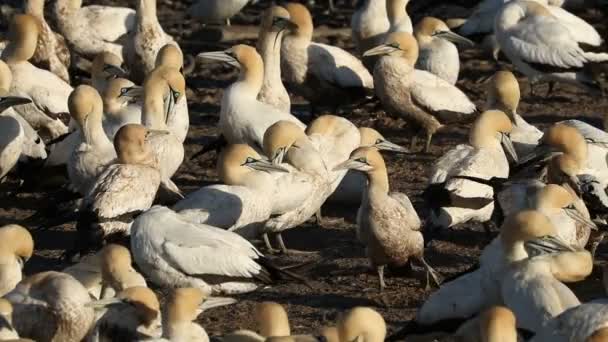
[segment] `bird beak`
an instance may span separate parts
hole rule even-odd
[[[287,152],[288,148],[286,147],[280,147],[282,148],[278,148],[274,153],[272,157],[271,155],[271,160],[272,164],[277,165],[278,165],[284,162],[283,161]]]
[[[366,57],[380,55],[386,55],[394,52],[398,50],[398,49],[392,46],[385,44],[383,44],[371,49],[364,52],[363,57]]]
[[[165,130],[159,130],[149,129],[147,130],[148,134],[147,137],[148,139],[155,138],[155,137],[169,135],[170,133],[169,131]]]
[[[0,97],[0,113],[9,108],[18,105],[27,104],[32,102],[30,99],[22,97],[8,96],[3,96],[5,97]]]
[[[433,35],[433,36],[447,40],[454,43],[472,47],[476,44],[472,41],[452,31],[442,31]]]
[[[142,97],[144,92],[143,87],[139,86],[130,86],[132,87],[128,87],[122,88],[119,97],[125,97],[134,98],[132,99],[140,98]]]
[[[518,157],[514,147],[510,138],[507,134],[501,133],[501,144],[503,148],[503,149],[507,155],[513,162],[518,163]]]
[[[577,222],[592,230],[598,230],[598,228],[596,224],[590,219],[583,216],[581,212],[580,212],[575,208],[565,208],[564,210],[568,216]]]
[[[88,303],[85,304],[85,307],[93,308],[98,310],[103,309],[111,305],[123,303],[123,301],[116,297],[112,297],[114,298],[99,299],[101,300],[92,301]]]
[[[530,249],[533,253],[531,254],[537,255],[557,253],[566,252],[573,252],[577,250],[562,239],[556,236],[545,236],[536,239],[524,242],[526,249]]]
[[[199,307],[199,311],[203,312],[210,309],[223,306],[231,305],[237,302],[237,300],[233,298],[225,297],[208,297]]]
[[[361,162],[357,161],[353,159],[349,159],[335,166],[332,170],[333,171],[345,170],[352,169],[357,169],[361,166]]]
[[[217,62],[226,63],[237,68],[240,68],[240,63],[233,57],[228,54],[227,51],[217,51],[215,52],[209,52],[201,53],[196,57],[203,60]]]
[[[272,172],[280,172],[289,173],[289,170],[281,166],[273,164],[272,162],[261,159],[257,159],[253,162],[247,163],[247,166],[251,167],[251,168],[259,171]]]
[[[116,78],[125,77],[127,76],[127,72],[123,69],[121,67],[109,64],[105,64],[102,70],[111,76],[112,76]]]
[[[549,159],[560,152],[559,150],[551,146],[547,145],[543,143],[538,144],[533,150],[521,160],[520,159],[519,164],[524,164],[529,162],[533,160],[544,161]]]
[[[298,29],[298,25],[296,24],[292,21],[286,18],[280,17],[274,17],[273,20],[272,26],[280,30],[280,31],[284,30],[288,30],[293,31]]]
[[[396,152],[401,153],[409,153],[409,150],[406,148],[391,142],[387,140],[383,140],[379,143],[376,143],[374,146],[379,150]]]

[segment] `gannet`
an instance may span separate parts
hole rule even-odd
[[[161,318],[159,301],[154,292],[150,288],[139,286],[134,286],[126,289],[118,293],[116,297],[103,299],[86,303],[85,307],[97,309],[107,309],[107,311],[101,316],[92,329],[91,335],[97,340],[102,341],[116,341],[120,340],[129,341],[139,341],[159,337],[159,329]]]
[[[87,290],[91,298],[97,299],[101,298],[102,288],[101,259],[101,252],[87,255],[80,259],[78,263],[64,268],[61,272],[70,275],[80,282]],[[112,293],[113,296],[115,293]]]
[[[267,129],[264,135],[264,153],[275,163],[285,162],[290,164],[297,170],[288,174],[280,175],[276,180],[276,190],[272,197],[274,201],[273,212],[274,216],[266,222],[264,239],[269,250],[273,251],[268,240],[267,233],[275,234],[280,248],[283,253],[288,253],[281,235],[282,231],[299,226],[319,211],[320,208],[332,191],[333,172],[326,165],[323,156],[313,142],[297,124],[287,121],[278,121]],[[344,171],[338,171],[343,175]]]
[[[387,12],[386,0],[364,0],[359,3],[359,7],[357,7],[351,18],[351,26],[353,43],[359,56],[362,56],[364,52],[382,43],[386,34],[390,27]],[[364,58],[363,62],[369,70],[373,70],[375,59],[371,58]]]
[[[508,135],[511,131],[513,126],[507,115],[500,111],[493,110],[482,113],[470,129],[469,138],[469,145],[465,144],[459,145],[449,151],[436,162],[433,167],[426,192],[426,200],[432,202],[432,211],[430,217],[432,224],[441,227],[448,227],[471,220],[482,222],[489,220],[494,209],[493,198],[493,189],[487,185],[473,182],[469,180],[453,178],[453,176],[472,176],[487,179],[494,177],[506,178],[509,173],[509,162],[506,155],[517,161],[517,156]],[[436,192],[438,186],[441,192]],[[443,195],[439,193],[448,190]]]
[[[0,319],[2,321],[0,325],[0,340],[4,341],[9,340],[19,339],[18,333],[14,329],[12,325],[12,316],[13,310],[12,306],[10,302],[4,299],[0,299]]]
[[[280,120],[286,120],[291,121],[302,127],[306,126],[288,112],[280,111],[271,106],[256,100],[263,84],[264,74],[263,70],[264,66],[261,56],[251,47],[244,45],[238,45],[224,51],[198,54],[198,58],[217,60],[241,68],[238,80],[224,90],[221,106],[219,125],[221,133],[230,144],[246,144],[261,150],[263,143],[263,136],[268,127]]]
[[[294,27],[294,25],[290,20],[289,12],[282,7],[278,6],[273,6],[264,12],[262,20],[256,48],[262,58],[264,65],[264,79],[262,87],[257,97],[259,101],[270,105],[283,112],[290,112],[291,107],[291,103],[289,95],[282,82],[281,75],[281,47],[284,31]]]
[[[333,193],[328,199],[328,201],[346,204],[360,204],[365,187],[366,189],[367,180],[364,174],[353,170],[349,170]],[[381,151],[389,151],[401,153],[407,153],[408,150],[396,144],[391,142],[382,136],[379,132],[372,128],[366,127],[360,127],[359,131],[361,139],[360,142],[359,147],[374,147]]]
[[[585,168],[591,169],[600,179],[608,180],[608,163],[607,159],[608,151],[608,133],[585,122],[578,120],[565,120],[558,123],[576,128],[586,141],[588,151],[585,163]]]
[[[76,147],[68,161],[67,167],[69,179],[72,186],[76,191],[83,195],[87,194],[100,174],[110,162],[116,158],[114,147],[105,133],[102,126],[103,104],[101,97],[94,88],[86,85],[80,85],[73,91],[68,100],[68,104],[72,118],[78,123],[81,141]]]
[[[38,66],[46,65],[49,70],[66,82],[70,83],[68,68],[70,67],[71,59],[70,52],[64,37],[53,31],[45,19],[44,14],[44,6],[45,0],[26,0],[25,13],[34,16],[39,20],[40,28],[40,33],[38,39],[38,45],[35,53],[31,60],[32,63]]]
[[[2,51],[2,59],[9,67],[12,73],[13,80],[11,85],[10,94],[14,96],[26,97],[32,100],[31,104],[18,107],[14,110],[19,114],[35,129],[43,128],[48,131],[52,138],[57,138],[67,132],[67,127],[56,116],[61,113],[68,113],[67,98],[72,91],[72,87],[53,73],[35,67],[27,61],[35,54],[40,27],[38,21],[35,17],[28,15],[15,15],[9,29],[10,44]]]
[[[123,56],[123,41],[127,34],[135,29],[136,19],[136,11],[130,8],[96,5],[82,6],[82,0],[57,0],[54,9],[54,14],[58,29],[68,42],[69,46],[77,53],[91,59],[100,53],[107,51],[121,57]]]
[[[165,207],[155,206],[138,217],[131,228],[131,248],[135,262],[150,281],[160,286],[177,287],[198,287],[206,293],[241,293],[253,291],[260,286],[254,281],[271,282],[268,260],[246,240],[237,234],[216,227],[188,222],[178,214]]]
[[[230,18],[232,17],[241,11],[250,0],[198,0],[186,11],[189,15],[204,23],[211,23],[226,22],[230,26]]]
[[[0,90],[0,182],[9,173],[18,162],[23,150],[26,146],[28,138],[25,133],[25,131],[20,122],[15,116],[19,116],[12,111],[10,112],[15,115],[4,114],[5,109],[10,109],[13,105],[27,104],[31,102],[28,98],[12,97],[4,95],[2,90]]]
[[[144,84],[144,89],[142,115],[142,122],[148,129],[155,130],[168,131],[169,134],[151,136],[149,142],[158,161],[161,175],[162,185],[173,192],[179,193],[179,189],[170,179],[175,173],[183,161],[184,155],[184,146],[177,136],[168,127],[168,119],[175,115],[176,106],[185,94],[185,80],[183,76],[178,70],[171,69],[161,69],[158,73],[154,72],[147,78]]]
[[[4,296],[13,305],[13,324],[21,337],[31,338],[36,341],[81,341],[87,333],[94,320],[94,311],[84,305],[90,301],[88,291],[73,277],[64,273],[50,271],[36,274],[23,279],[14,290]]]
[[[114,140],[117,157],[116,162],[108,166],[98,176],[87,193],[82,203],[77,224],[78,236],[77,247],[80,252],[96,248],[103,238],[116,234],[124,234],[128,235],[134,216],[151,207],[161,181],[159,166],[150,142],[158,136],[168,134],[168,132],[152,130],[137,124],[127,124],[119,130]]]
[[[384,44],[367,51],[364,55],[369,56],[377,55],[382,56],[376,64],[374,71],[375,92],[380,99],[386,112],[403,117],[414,123],[425,131],[426,135],[425,151],[429,151],[432,135],[444,125],[440,121],[448,123],[473,118],[472,114],[476,112],[475,104],[471,102],[463,92],[446,81],[426,71],[418,70],[414,67],[418,57],[418,45],[414,37],[406,32],[388,34]],[[415,137],[409,150],[413,150],[415,143]]]
[[[506,219],[506,223],[501,232],[504,251],[504,261],[508,266],[501,282],[501,292],[505,305],[512,310],[517,318],[517,326],[536,333],[553,318],[565,310],[581,304],[576,296],[563,282],[573,282],[585,279],[592,271],[593,263],[591,254],[585,250],[575,249],[558,238],[554,237],[555,231],[553,226],[546,216],[536,211],[523,211]],[[529,256],[526,247],[542,254]]]
[[[421,231],[421,222],[408,197],[402,193],[389,193],[389,184],[387,170],[383,159],[378,150],[372,147],[363,147],[354,151],[348,160],[338,165],[333,169],[351,169],[365,172],[368,178],[368,186],[357,214],[357,235],[360,241],[366,245],[366,253],[372,265],[378,272],[381,292],[385,288],[384,275],[384,266],[389,265],[404,266],[412,256],[423,264],[427,272],[427,289],[429,285],[429,274],[436,284],[440,284],[440,277],[426,262],[423,255],[424,243]]]
[[[372,76],[359,59],[344,50],[334,46],[312,42],[313,26],[311,14],[304,5],[296,3],[290,3],[285,6],[289,13],[291,20],[297,27],[284,37],[281,52],[281,66],[283,78],[287,85],[310,102],[312,106],[324,105],[334,107],[344,104],[351,105],[356,102],[361,102],[365,96],[372,92],[374,85]]]
[[[122,58],[110,52],[103,52],[96,55],[92,62],[91,69],[91,84],[100,94],[104,93],[109,82],[116,77],[127,77],[126,71],[122,67]]]
[[[112,289],[116,294],[128,288],[137,286],[146,287],[147,284],[143,276],[132,267],[132,263],[131,254],[127,248],[116,244],[109,244],[104,247],[100,253],[100,267],[103,285],[100,298],[106,298],[110,294]]]
[[[13,224],[0,227],[0,241],[3,245],[1,249],[0,258],[0,296],[4,295],[15,288],[22,278],[22,270],[25,263],[32,256],[34,247],[34,242],[31,235],[27,229],[18,225]]]
[[[578,305],[563,312],[548,322],[530,341],[533,342],[564,342],[573,341],[600,342],[605,340],[608,335],[607,319],[608,317],[608,301],[604,298]]]
[[[103,128],[108,138],[113,139],[120,128],[126,124],[131,123],[141,123],[141,114],[142,108],[140,95],[133,95],[132,92],[127,91],[129,88],[134,86],[133,82],[123,78],[114,78],[108,82],[107,86],[103,95],[104,116],[103,117]]]
[[[517,112],[520,100],[520,90],[519,83],[511,71],[497,71],[488,83],[485,110],[497,109],[502,111],[509,116],[514,125],[512,132],[510,134],[515,150],[519,156],[526,156],[537,145],[543,133],[539,129],[525,121]]]
[[[511,61],[517,69],[529,77],[532,84],[542,81],[559,81],[571,83],[587,90],[599,90],[599,84],[597,78],[600,74],[596,69],[597,63],[608,61],[608,53],[601,53],[587,52],[576,35],[544,6],[533,1],[515,0],[504,5],[496,16],[495,23],[496,38],[500,48]]]
[[[419,49],[419,56],[415,66],[418,70],[425,70],[439,77],[453,85],[457,83],[460,67],[460,60],[458,50],[454,43],[472,46],[473,42],[451,31],[447,25],[439,19],[432,17],[424,17],[416,26],[414,30],[414,35],[418,43]]]
[[[250,146],[241,144],[227,146],[220,154],[217,167],[220,179],[223,184],[206,186],[190,194],[184,199],[175,204],[173,208],[186,219],[195,223],[207,224],[216,227],[227,229],[248,238],[253,238],[258,236],[263,232],[262,228],[265,221],[269,219],[273,211],[274,198],[273,194],[277,191],[273,172],[289,172],[284,168],[265,160]]]
[[[459,341],[492,342],[518,342],[518,334],[516,328],[516,318],[512,311],[503,306],[493,306],[482,312],[479,316],[466,322],[460,326],[453,336]]]
[[[162,47],[158,52],[156,60],[156,68],[147,76],[150,78],[155,77],[152,75],[165,75],[177,72],[181,73],[183,68],[183,53],[176,45],[169,43]],[[184,91],[181,96],[174,100],[172,113],[169,114],[166,120],[168,128],[182,144],[185,141],[189,127],[189,115],[186,92]],[[137,90],[134,92],[137,94]]]
[[[355,307],[348,312],[339,320],[337,325],[340,341],[350,341],[357,340],[362,338],[370,342],[381,342],[385,340],[386,334],[386,324],[383,318],[378,312],[371,308],[367,307]]]
[[[170,35],[166,34],[158,21],[156,0],[138,0],[135,28],[129,34],[128,41],[125,46],[125,60],[130,72],[130,79],[137,83],[143,82],[145,78],[155,67],[158,52],[161,48],[170,43],[179,49],[177,44]]]
[[[389,33],[398,32],[413,33],[413,29],[412,22],[407,12],[407,6],[410,0],[386,0],[386,7],[388,19],[390,24]]]
[[[263,302],[256,305],[255,312],[255,317],[260,335],[266,337],[273,337],[290,336],[291,332],[287,313],[282,305],[274,302]]]

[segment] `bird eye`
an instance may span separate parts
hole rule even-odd
[[[354,160],[361,163],[367,164],[367,162],[365,158],[363,157],[359,158]]]
[[[39,137],[38,136],[35,140],[35,144],[39,144],[41,142],[41,138]]]
[[[247,157],[246,162],[245,160],[245,164],[247,164],[254,163],[255,161],[255,159],[250,157]]]
[[[398,43],[392,43],[387,46],[397,49],[400,49],[400,47]]]
[[[384,141],[381,139],[377,139],[375,143],[376,145],[379,144],[380,144]]]
[[[180,97],[181,93],[178,91],[174,91],[172,90],[173,95],[174,99],[178,99]]]

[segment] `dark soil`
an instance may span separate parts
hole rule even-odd
[[[327,221],[322,228],[312,221],[285,234],[285,241],[291,248],[320,252],[314,256],[276,256],[277,263],[284,264],[315,260],[306,273],[315,286],[314,291],[300,284],[284,283],[239,296],[239,304],[206,312],[200,320],[211,336],[243,328],[254,329],[253,310],[256,303],[267,300],[279,302],[287,308],[294,333],[309,333],[326,324],[332,324],[339,313],[355,306],[370,306],[381,312],[392,332],[412,317],[430,293],[424,290],[424,272],[415,266],[413,271],[387,271],[387,288],[383,297],[378,294],[378,277],[370,269],[362,247],[357,241],[353,229],[357,207],[323,207],[323,213]],[[212,153],[193,161],[188,158],[217,133],[216,127],[222,90],[236,78],[236,70],[221,65],[203,65],[187,78],[191,125],[186,145],[187,157],[174,179],[183,191],[188,192],[217,180],[215,168],[216,155]],[[50,204],[50,192],[33,192],[17,190],[17,180],[11,177],[0,186],[0,224],[18,222],[32,228],[36,244],[36,254],[26,265],[27,274],[50,269],[60,269],[66,266],[60,259],[61,254],[70,246],[74,237],[74,223],[43,229],[35,229],[55,218],[55,213],[39,215],[33,219],[27,219]],[[604,99],[594,98],[579,90],[566,85],[560,85],[550,97],[529,96],[527,78],[519,77],[523,97],[519,110],[530,123],[544,127],[558,120],[573,118],[584,120],[601,127],[601,119],[608,109]],[[416,153],[408,155],[385,154],[392,190],[405,192],[413,201],[420,214],[425,212],[420,195],[425,186],[430,165],[453,146],[467,141],[468,126],[450,128],[436,135],[430,153]],[[466,224],[442,233],[426,252],[427,261],[446,277],[468,268],[476,262],[480,252],[490,239],[479,225]],[[167,32],[175,37],[186,53],[193,56],[200,52],[227,48],[233,43],[219,43],[200,40],[202,26],[186,17],[185,12],[192,0],[158,0],[160,21]],[[413,133],[402,120],[388,117],[376,103],[355,110],[343,109],[340,113],[358,125],[374,127],[395,143],[407,146]],[[480,50],[473,49],[461,52],[462,68],[459,86],[479,105],[483,105],[485,90],[478,80],[493,73],[495,66]],[[325,0],[318,0],[313,9],[316,26],[325,25],[331,29],[348,27],[353,9],[349,1],[337,1],[338,13],[327,14]],[[412,2],[409,9],[415,22],[427,14],[443,17],[457,6],[472,7],[474,0]],[[596,270],[587,280],[572,287],[583,301],[603,296],[600,271]],[[260,13],[271,2],[262,1],[250,6],[232,21],[236,25],[256,25]],[[606,25],[602,12],[591,9],[578,13],[596,26],[605,37]],[[329,36],[322,41],[352,50],[353,46],[348,36]],[[84,1],[132,7],[135,1],[119,0]],[[19,1],[3,0],[6,5],[18,6]],[[237,42],[255,45],[254,41]],[[305,104],[297,98],[296,103]],[[598,253],[605,252],[601,246]]]

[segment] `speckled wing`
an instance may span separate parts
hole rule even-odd
[[[109,166],[98,178],[96,184],[88,195],[86,196],[85,205],[90,205],[90,210],[96,213],[99,218],[114,218],[128,213],[147,210],[151,207],[160,183],[160,175],[157,169],[140,165],[115,164]]]
[[[552,17],[542,16],[536,16],[523,20],[503,34],[508,35],[501,41],[501,47],[508,56],[515,55],[523,61],[532,64],[545,64],[564,69],[581,68],[587,61],[584,51],[579,47],[577,42],[573,37],[568,28]]]
[[[262,268],[255,260],[261,255],[249,242],[237,234],[207,225],[198,225],[178,219],[171,221],[173,227],[181,233],[164,236],[162,247],[167,261],[176,268],[187,274],[195,276],[216,275],[250,278],[259,273]]]
[[[184,158],[184,150],[182,142],[179,141],[175,135],[171,134],[167,135],[159,135],[150,139],[149,142],[159,162],[162,179],[168,179],[172,177],[180,166]]]
[[[453,112],[464,114],[471,114],[476,112],[476,106],[462,91],[450,83],[427,71],[415,69],[412,73],[410,92],[413,101],[432,112],[440,112],[444,111]]]
[[[360,87],[373,89],[373,78],[360,60],[346,51],[337,47],[318,43],[311,43],[308,49],[309,59],[314,64],[309,66],[309,71],[313,73],[317,78],[334,85],[345,88],[355,88]]]
[[[579,120],[566,120],[559,123],[561,123],[575,128],[578,130],[588,143],[602,146],[603,147],[608,148],[608,133],[589,124]]]
[[[604,299],[600,299],[591,302],[585,303],[573,308],[568,309],[552,320],[529,341],[534,342],[542,342],[546,341],[559,342],[585,341],[598,329],[608,326],[608,300]]]
[[[96,36],[107,42],[115,42],[132,30],[135,26],[136,22],[136,11],[132,9],[124,7],[118,7],[95,5],[91,5],[80,8],[78,15],[88,19],[89,30],[95,33]]]
[[[410,229],[415,230],[420,230],[421,222],[419,217],[409,198],[406,194],[398,192],[393,192],[388,195],[399,203],[404,210],[404,214],[408,219],[407,221]]]

